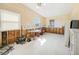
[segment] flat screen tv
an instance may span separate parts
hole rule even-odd
[[[79,20],[72,20],[70,26],[70,28],[75,29],[79,29]]]

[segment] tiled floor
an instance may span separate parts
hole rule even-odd
[[[65,44],[64,36],[62,35],[54,34],[48,33],[43,34],[45,35],[38,37],[40,38],[35,38],[37,39],[30,42],[27,42],[24,44],[23,45],[19,44],[18,45],[16,44],[15,43],[14,50],[8,54],[11,55],[69,55],[70,53],[69,48],[65,47],[65,46],[64,42]]]

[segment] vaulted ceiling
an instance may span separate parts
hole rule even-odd
[[[47,3],[44,5],[40,5],[39,7],[37,3],[25,3],[23,4],[36,12],[41,15],[45,17],[49,17],[62,15],[66,14],[70,12],[71,12],[72,8],[72,4],[70,3]]]

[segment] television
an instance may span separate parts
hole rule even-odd
[[[79,29],[79,20],[72,20],[70,26],[70,28],[75,29]]]

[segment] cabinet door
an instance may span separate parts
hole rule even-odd
[[[49,32],[49,30],[50,29],[46,28],[46,32]]]
[[[2,36],[0,31],[0,47],[2,47]]]
[[[52,30],[52,33],[54,33],[54,27]]]
[[[15,42],[15,31],[8,31],[8,44],[11,44]]]
[[[61,33],[59,32],[59,28],[57,28],[57,34]]]
[[[20,30],[15,30],[15,42],[19,36],[20,38]]]
[[[7,44],[7,31],[3,31],[2,34],[2,46],[8,45]]]
[[[62,28],[60,28],[60,34],[62,34]]]

